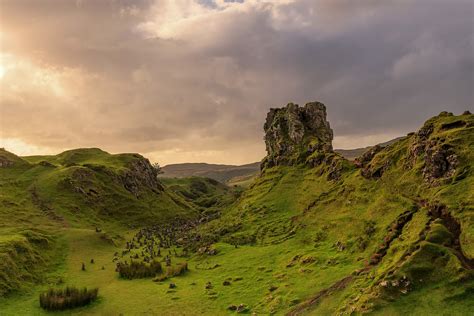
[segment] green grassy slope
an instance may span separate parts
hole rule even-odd
[[[64,313],[81,315],[137,315],[141,314],[160,315],[224,315],[236,313],[227,307],[243,305],[244,313],[262,315],[304,314],[319,315],[370,313],[384,315],[468,315],[474,308],[474,230],[474,132],[474,115],[453,116],[443,114],[429,120],[419,133],[409,135],[382,149],[358,166],[335,155],[329,164],[268,167],[235,202],[228,187],[200,178],[166,180],[163,194],[204,214],[211,204],[221,210],[221,217],[191,229],[200,247],[216,251],[198,251],[187,256],[172,256],[173,262],[187,261],[190,269],[185,275],[154,283],[151,279],[125,280],[118,278],[112,258],[114,253],[122,251],[126,240],[130,240],[137,230],[125,228],[121,216],[128,216],[135,227],[148,226],[152,218],[159,222],[168,219],[151,204],[149,220],[137,212],[120,211],[120,218],[111,217],[113,224],[105,230],[123,236],[114,243],[94,231],[95,218],[105,227],[108,214],[101,213],[95,203],[80,202],[80,209],[96,216],[84,218],[67,211],[62,202],[63,189],[53,193],[46,193],[54,187],[45,179],[38,192],[60,219],[49,219],[18,188],[31,186],[30,178],[20,175],[32,173],[37,167],[30,165],[46,160],[62,169],[91,167],[62,165],[61,158],[30,157],[20,161],[16,175],[2,179],[2,195],[7,188],[8,202],[1,202],[15,209],[15,217],[2,205],[2,217],[9,224],[2,226],[4,240],[28,238],[19,228],[25,220],[35,227],[35,240],[42,237],[40,230],[48,232],[58,228],[62,233],[46,237],[51,246],[41,258],[54,264],[45,274],[42,284],[0,299],[0,307],[5,315],[46,315],[38,306],[38,293],[52,285],[99,286],[100,299],[92,305]],[[99,164],[92,155],[77,163],[85,159],[91,164]],[[35,249],[43,249],[40,245],[31,247],[31,257],[35,256]],[[86,262],[86,271],[81,271],[81,262]],[[0,168],[5,176],[13,173]],[[20,283],[32,282],[25,276]],[[176,288],[170,290],[169,283],[176,283]],[[39,168],[35,175],[41,176],[43,172]],[[113,204],[112,211],[121,206]],[[47,198],[57,196],[53,202]]]
[[[121,242],[120,234],[145,223],[164,222],[179,218],[196,218],[198,214],[194,207],[179,196],[163,188],[154,175],[151,167],[143,157],[135,154],[112,155],[97,149],[82,149],[70,151],[55,156],[29,157],[21,158],[2,149],[0,153],[0,189],[0,255],[3,261],[0,265],[0,297],[11,291],[42,280],[46,266],[64,255],[60,240],[72,228],[100,229],[102,240],[112,243]]]
[[[231,243],[250,245],[258,252],[277,245],[286,256],[277,257],[264,252],[262,256],[273,269],[273,281],[279,288],[268,295],[260,295],[261,300],[255,309],[259,313],[284,312],[320,315],[353,311],[400,315],[412,311],[416,314],[437,315],[464,315],[473,309],[474,289],[473,258],[474,180],[472,173],[474,158],[474,115],[455,116],[441,115],[428,121],[425,126],[433,125],[433,131],[426,141],[435,149],[449,147],[458,157],[455,173],[449,177],[442,177],[434,181],[424,178],[425,154],[414,159],[410,151],[417,140],[416,135],[410,135],[383,149],[372,159],[367,169],[374,171],[384,169],[381,177],[364,178],[361,174],[361,170],[352,165],[345,166],[346,170],[337,181],[328,180],[328,168],[324,165],[310,169],[306,167],[278,167],[267,169],[242,197],[239,203],[218,221],[212,222],[202,229],[204,234],[214,235],[221,232],[221,236],[213,237]],[[282,275],[287,282],[276,281],[275,278]],[[435,214],[438,207],[443,208],[442,214]]]
[[[233,203],[240,194],[242,190],[239,188],[232,188],[213,179],[200,177],[190,177],[188,178],[161,178],[161,182],[171,191],[180,196],[190,204],[195,206],[195,208],[199,210],[201,214],[206,214],[214,217]]]

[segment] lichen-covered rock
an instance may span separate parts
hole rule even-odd
[[[326,119],[326,108],[323,103],[315,102],[311,102],[300,108],[297,104],[290,103],[284,108],[271,109],[267,115],[266,121],[264,127],[267,156],[262,163],[262,168],[271,167],[279,165],[292,165],[300,163],[308,163],[313,165],[321,163],[324,158],[324,153],[328,153],[333,151],[332,146],[333,132],[330,127],[329,123]]]
[[[434,127],[433,123],[428,121],[419,131],[414,134],[412,144],[409,148],[408,159],[407,157],[406,166],[408,168],[412,168],[415,164],[417,159],[424,154],[428,139],[433,132],[434,131]]]
[[[433,183],[440,178],[448,178],[452,177],[455,173],[458,162],[458,158],[457,156],[448,145],[437,146],[434,143],[433,146],[427,146],[426,150],[425,159],[425,164],[423,170],[423,176],[428,182]]]

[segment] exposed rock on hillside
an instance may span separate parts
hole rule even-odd
[[[125,188],[132,193],[137,196],[139,192],[141,187],[146,187],[150,189],[156,193],[162,192],[164,189],[157,177],[158,174],[156,169],[150,164],[149,160],[139,156],[139,159],[134,160],[128,165],[128,169],[120,175],[121,180]]]
[[[361,175],[367,178],[380,178],[387,167],[390,166],[386,163],[380,166],[376,165],[372,165],[373,158],[384,148],[376,144],[376,146],[372,147],[365,152],[359,157],[356,158],[354,162],[357,168],[361,168]]]
[[[409,149],[407,164],[409,168],[413,167],[419,159],[423,162],[422,172],[425,180],[431,184],[435,185],[439,183],[439,179],[444,179],[451,178],[456,172],[456,168],[459,164],[458,156],[454,151],[451,144],[447,143],[444,138],[437,137],[433,137],[435,127],[432,120],[428,120],[420,130],[415,134],[411,145]],[[443,124],[439,128],[440,132],[452,129],[465,127],[468,123],[463,120],[455,120],[455,121]],[[438,117],[447,117],[452,116],[452,113],[445,112],[441,112]]]
[[[273,108],[268,113],[264,127],[267,156],[262,163],[262,168],[271,167],[279,165],[291,165],[299,163],[305,163],[316,164],[322,162],[325,153],[333,153],[332,143],[333,132],[326,118],[326,108],[324,104],[317,102],[311,102],[300,108],[297,104],[290,103],[285,108]]]
[[[367,166],[372,160],[376,154],[382,150],[382,146],[377,145],[373,147],[372,147],[365,152],[359,157],[356,158],[354,162],[357,167],[362,168]]]
[[[445,181],[450,179],[455,175],[460,164],[459,151],[455,149],[456,145],[449,136],[453,130],[460,129],[470,128],[472,123],[466,116],[472,115],[465,111],[461,117],[455,117],[451,112],[442,112],[437,116],[427,121],[418,132],[408,134],[407,136],[398,140],[408,139],[408,147],[404,160],[405,169],[418,169],[426,182],[431,186],[436,186]],[[368,150],[354,161],[356,167],[360,168],[361,175],[368,179],[380,178],[391,166],[396,161],[389,157],[383,147],[377,145]],[[386,147],[390,152],[390,145]],[[446,121],[441,124],[441,120]]]
[[[74,170],[71,175],[63,180],[62,184],[76,192],[84,194],[90,198],[94,198],[99,196],[103,190],[99,187],[97,175],[102,175],[108,177],[124,188],[136,197],[140,197],[140,192],[146,189],[150,190],[156,193],[161,193],[164,189],[157,177],[157,170],[151,164],[149,160],[139,155],[135,155],[133,160],[124,166],[123,170],[118,172],[112,169],[102,165],[90,164],[71,166]]]
[[[436,143],[429,143],[433,145],[426,148],[425,165],[423,171],[423,175],[426,180],[433,183],[436,179],[444,177],[444,178],[448,178],[452,177],[455,173],[458,162],[458,158],[449,145],[442,145],[437,148]]]

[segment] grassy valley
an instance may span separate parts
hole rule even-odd
[[[254,179],[243,177],[247,188],[236,188],[205,177],[157,178],[157,172],[145,158],[136,154],[112,155],[98,149],[77,149],[54,156],[19,157],[4,150],[0,151],[0,257],[0,308],[2,315],[46,315],[50,313],[39,306],[39,295],[50,288],[79,287],[98,288],[98,299],[86,306],[55,313],[69,315],[224,315],[237,313],[263,315],[336,315],[341,314],[412,315],[468,315],[474,308],[474,115],[467,113],[459,116],[443,113],[427,121],[420,130],[386,145],[371,148],[351,162],[329,147],[332,135],[320,105],[307,105],[303,110],[319,116],[309,121],[296,119],[303,109],[291,105],[270,115],[266,125],[268,154],[261,173]],[[154,261],[159,262],[161,270],[147,277],[127,279],[119,275],[120,265],[143,264],[143,269],[149,269]]]

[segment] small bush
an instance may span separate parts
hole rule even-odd
[[[122,263],[118,265],[118,270],[120,277],[128,279],[145,278],[150,277],[154,277],[158,274],[162,272],[162,268],[160,262],[153,261],[148,264],[144,262],[131,261],[131,264],[124,264]]]
[[[98,288],[96,288],[89,290],[86,288],[80,289],[73,287],[67,287],[64,289],[50,289],[46,292],[42,293],[39,297],[41,307],[46,310],[55,311],[69,309],[83,306],[87,305],[97,299],[98,293]]]
[[[156,282],[160,282],[164,281],[169,278],[181,275],[188,271],[188,264],[187,263],[183,263],[179,264],[174,267],[167,267],[167,272],[160,275],[155,279],[153,280]]]
[[[180,264],[179,264],[174,267],[168,267],[167,272],[168,277],[172,277],[181,275],[188,271],[188,264],[186,263],[182,263]]]

